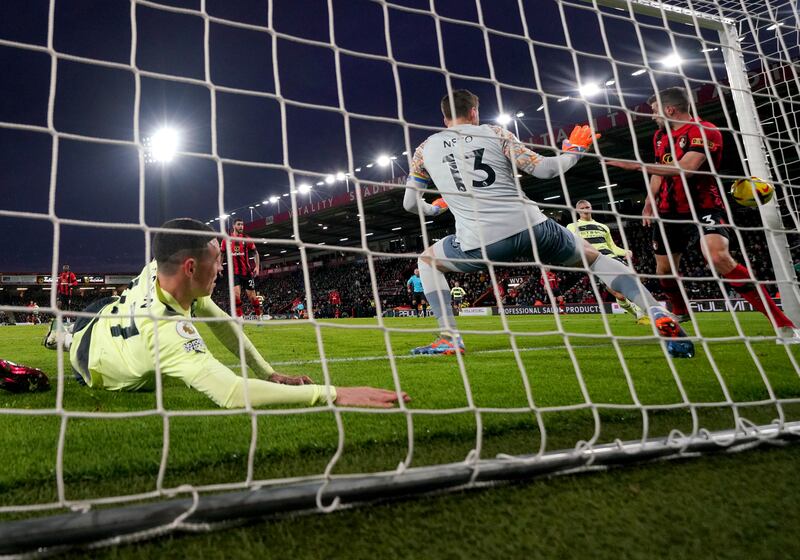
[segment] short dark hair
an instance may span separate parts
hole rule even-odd
[[[452,91],[452,106],[455,110],[455,118],[462,118],[467,117],[471,108],[479,108],[479,97],[465,89],[460,89]],[[454,118],[451,114],[451,95],[445,95],[441,101],[441,109],[444,116],[450,121]]]
[[[186,234],[173,231],[169,232],[158,231],[153,238],[153,253],[160,271],[170,274],[188,257],[201,258],[208,249],[208,244],[215,237],[211,236]],[[214,233],[214,230],[207,225],[197,220],[189,218],[180,218],[166,221],[161,227],[165,229]]]
[[[681,112],[688,113],[690,105],[689,98],[686,89],[679,87],[671,87],[660,91],[657,98],[655,94],[648,99],[648,104],[651,105],[657,101],[659,96],[660,97],[661,106],[672,106]]]
[[[233,222],[233,224],[240,223],[238,222],[244,223],[244,220],[241,218],[236,218]]]

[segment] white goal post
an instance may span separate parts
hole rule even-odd
[[[397,419],[408,429],[405,457],[394,470],[353,474],[337,474],[349,429],[341,407],[330,401],[316,410],[295,411],[252,407],[245,390],[246,407],[241,410],[170,410],[165,406],[159,369],[155,408],[134,412],[71,411],[63,405],[64,386],[71,381],[69,355],[58,349],[55,407],[34,411],[18,400],[0,411],[0,418],[53,417],[60,423],[53,470],[58,497],[44,502],[0,503],[0,514],[14,518],[0,521],[0,555],[119,544],[171,533],[214,530],[239,519],[298,512],[323,512],[388,498],[473,487],[540,476],[589,471],[647,461],[739,450],[800,439],[800,418],[786,411],[800,404],[800,397],[780,396],[753,344],[775,343],[775,336],[748,336],[731,310],[736,334],[719,338],[694,336],[695,343],[708,354],[710,376],[720,397],[693,400],[680,370],[658,343],[677,397],[673,404],[651,404],[638,393],[634,374],[624,354],[640,337],[658,341],[655,328],[643,336],[614,336],[602,304],[596,321],[604,327],[602,335],[568,331],[553,304],[554,331],[514,332],[500,297],[497,268],[520,263],[489,263],[490,294],[500,311],[499,331],[475,328],[467,336],[508,335],[509,344],[502,351],[512,355],[524,404],[510,408],[476,405],[470,379],[470,354],[451,356],[452,373],[463,386],[466,405],[444,409],[408,406],[379,411],[360,409],[356,413],[376,420]],[[390,338],[416,332],[424,338],[434,331],[432,324],[398,327],[384,319],[377,274],[380,259],[405,258],[412,262],[420,253],[403,245],[402,252],[371,243],[364,185],[377,182],[358,179],[350,114],[343,99],[342,55],[390,64],[397,97],[397,117],[356,114],[355,118],[402,127],[408,161],[414,155],[410,129],[436,131],[435,125],[415,123],[404,116],[400,70],[425,70],[442,76],[449,92],[471,77],[447,70],[442,24],[464,23],[438,13],[435,0],[427,10],[396,5],[389,0],[373,0],[385,17],[386,55],[355,53],[335,43],[334,0],[328,0],[330,42],[321,42],[276,31],[270,1],[268,25],[245,24],[210,15],[203,0],[197,10],[165,6],[150,0],[131,0],[131,25],[135,31],[139,7],[197,18],[203,25],[205,75],[200,79],[144,71],[136,66],[136,35],[133,31],[130,63],[98,61],[58,52],[53,41],[55,4],[69,0],[50,0],[47,46],[31,45],[0,38],[1,47],[46,53],[53,60],[46,126],[0,121],[0,129],[40,133],[52,137],[53,154],[48,212],[40,213],[0,209],[0,219],[48,220],[55,227],[51,287],[56,288],[60,227],[74,225],[144,231],[148,258],[153,227],[145,222],[144,152],[139,127],[142,76],[207,88],[211,96],[211,144],[207,153],[183,153],[213,164],[219,176],[218,214],[225,217],[225,165],[284,172],[289,176],[285,204],[291,217],[291,238],[273,238],[267,225],[253,241],[298,250],[297,266],[317,354],[298,363],[320,365],[325,384],[331,385],[330,367],[337,360],[327,356],[311,283],[319,270],[309,265],[312,251],[339,250],[341,255],[363,257],[377,311],[375,325],[337,323],[335,327],[355,334],[371,328],[381,334],[380,355],[339,358],[339,365],[360,360],[385,363],[397,391],[404,391],[403,374],[413,359],[396,355]],[[654,72],[655,62],[647,58],[641,34],[657,28],[668,36],[665,46],[675,49],[675,35],[683,35],[721,51],[725,70],[714,66],[704,52],[726,121],[720,128],[731,134],[745,173],[774,183],[778,195],[758,208],[762,226],[748,228],[765,236],[783,311],[800,326],[800,290],[790,241],[800,236],[800,214],[795,200],[800,192],[800,178],[785,160],[800,161],[800,132],[792,126],[800,111],[800,95],[784,95],[768,70],[773,65],[786,66],[787,79],[798,92],[797,48],[778,41],[775,50],[765,54],[756,36],[770,25],[800,27],[797,7],[782,0],[610,0],[550,0],[561,10],[576,9],[595,14],[606,46],[604,55],[592,54],[619,72],[606,42],[604,18],[624,20],[635,27],[642,55],[641,72]],[[66,493],[64,459],[70,424],[88,419],[150,419],[161,421],[163,443],[153,490],[69,499]],[[286,108],[323,111],[343,118],[347,159],[343,176],[357,216],[354,227],[361,244],[337,245],[303,241],[299,176],[328,180],[327,175],[291,166]],[[131,147],[138,151],[139,221],[122,224],[64,219],[55,214],[60,140]],[[57,68],[65,59],[131,73],[135,78],[134,140],[115,140],[58,131],[54,120]],[[169,485],[165,480],[171,451],[170,426],[196,416],[249,423],[245,477],[213,483]],[[261,479],[254,467],[262,420],[279,421],[293,414],[318,415],[320,410],[332,418],[335,451],[322,469]],[[218,150],[217,93],[270,100],[280,105],[281,163],[268,163],[222,157]],[[255,32],[273,45],[274,94],[215,85],[209,69],[209,28],[212,24]],[[277,51],[277,39],[329,50],[334,60],[337,104],[329,107],[290,99],[282,93]],[[522,41],[529,50],[536,87],[507,86],[539,97],[550,141],[530,142],[534,150],[558,150],[551,107],[564,99],[542,89],[533,47],[542,45],[527,31],[524,0],[517,1],[522,32],[515,34],[490,29],[481,16],[487,0],[473,0],[479,17],[467,25],[483,37],[491,78],[474,78],[496,90],[496,105],[503,110],[502,86],[491,61],[491,37]],[[559,337],[562,360],[570,365],[579,397],[575,404],[541,404],[523,358],[542,349],[522,347],[523,338]],[[468,416],[476,433],[464,460],[419,466],[414,463],[416,423],[448,414]],[[389,20],[394,11],[433,19],[440,63],[429,65],[402,62],[394,55]],[[586,384],[591,371],[581,364],[582,340],[607,342],[619,364],[626,402],[593,401]],[[489,457],[482,454],[484,420],[491,414],[526,415],[531,431],[538,430],[539,446],[523,455],[499,452]],[[738,399],[708,347],[714,343],[737,343],[753,362],[753,376],[761,383],[759,396]],[[575,434],[571,446],[551,447],[543,416],[570,412],[586,413],[588,434]],[[639,414],[642,429],[630,438],[601,439],[602,412]],[[618,211],[612,185],[591,186],[605,190],[611,210],[600,211],[599,219],[617,228],[626,244],[625,225],[641,220],[639,212]],[[625,158],[645,163],[648,146],[639,146],[634,124],[650,116],[632,107],[620,106],[629,130],[621,134],[631,147]],[[578,193],[570,189],[569,175],[561,174],[557,194],[563,202],[542,206],[574,217]],[[689,417],[682,429],[671,424],[664,437],[651,430],[656,416],[679,411]],[[752,92],[746,58],[761,61],[767,74],[765,92]],[[730,413],[732,428],[709,431],[699,418],[706,411]],[[758,111],[762,101],[771,105],[780,117],[775,132],[766,132]],[[760,406],[775,411],[777,419],[755,424],[745,412]],[[780,347],[789,369],[780,373],[800,377],[797,356],[790,348]],[[720,286],[726,304],[733,300],[715,272],[701,280]],[[434,240],[419,216],[421,245],[427,249]],[[604,181],[609,180],[604,154],[585,157],[601,164]],[[60,322],[66,314],[58,309],[54,292],[48,309]],[[235,371],[246,373],[242,338]],[[589,102],[579,98],[588,121],[597,125]],[[233,278],[226,291],[228,310],[234,311]],[[23,305],[0,305],[0,311],[25,313]],[[436,106],[443,92],[426,92],[427,101]],[[403,191],[408,187],[385,181],[386,192]],[[295,325],[269,324],[271,336]],[[680,68],[673,75],[691,90],[690,81]],[[717,32],[717,41],[708,41],[700,30]],[[599,284],[592,279],[589,291],[599,296]],[[640,272],[641,279],[657,280],[657,274]],[[211,224],[223,234],[224,219]],[[576,57],[574,47],[560,47]],[[542,284],[554,302],[551,287]]]
[[[698,29],[703,28],[717,31],[725,63],[725,70],[729,89],[739,125],[739,139],[746,158],[743,163],[748,174],[771,181],[783,178],[787,190],[796,189],[796,178],[776,176],[767,159],[768,146],[753,97],[742,51],[743,33],[754,35],[760,30],[771,25],[779,25],[767,2],[751,20],[736,19],[736,15],[747,16],[747,6],[756,7],[757,3],[737,0],[690,0],[683,5],[657,0],[580,0],[595,6],[604,6],[635,14],[640,14],[680,23]],[[784,311],[796,323],[800,323],[800,293],[789,244],[776,197],[759,208],[765,230],[769,251],[780,292]],[[793,80],[798,81],[797,70],[785,45],[783,49],[778,49],[772,61],[787,64]],[[778,143],[798,145],[797,131],[788,126],[784,128],[787,136]],[[756,39],[753,47],[763,54]]]

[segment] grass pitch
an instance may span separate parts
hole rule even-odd
[[[734,427],[733,401],[741,417],[760,425],[776,418],[799,419],[800,406],[770,401],[800,397],[800,379],[787,349],[769,340],[746,342],[729,338],[738,334],[730,314],[700,314],[698,328],[703,337],[725,339],[698,346],[695,359],[668,361],[649,327],[636,326],[626,315],[609,318],[610,334],[598,316],[560,316],[562,335],[553,317],[510,317],[505,326],[499,318],[459,318],[468,351],[461,368],[455,357],[409,357],[408,348],[431,341],[436,326],[433,319],[386,319],[386,335],[373,320],[323,321],[319,328],[300,322],[276,322],[245,328],[255,344],[280,372],[324,378],[318,350],[323,347],[332,384],[395,387],[387,346],[391,345],[401,388],[413,397],[407,412],[343,412],[344,447],[333,473],[366,473],[393,469],[404,460],[415,466],[462,461],[473,448],[483,457],[573,448],[578,441],[604,442],[665,436],[675,429],[688,433],[694,428],[689,403],[693,404],[700,427],[712,430]],[[687,529],[688,544],[700,546],[710,531],[730,531],[750,518],[726,517],[726,501],[705,499],[710,489],[748,487],[739,473],[748,472],[747,481],[761,480],[743,496],[731,496],[753,510],[758,519],[797,517],[797,490],[775,483],[775,474],[791,469],[800,455],[795,449],[646,467],[438,498],[433,503],[410,502],[321,517],[279,521],[270,526],[270,535],[283,535],[281,554],[304,557],[347,555],[347,550],[323,543],[339,542],[345,527],[379,519],[375,535],[395,534],[394,516],[413,533],[412,519],[421,514],[434,526],[452,524],[468,531],[462,511],[474,509],[475,522],[493,527],[492,518],[521,529],[511,542],[497,526],[472,545],[444,530],[442,544],[431,534],[429,548],[384,549],[387,557],[454,556],[531,554],[538,549],[543,557],[581,551],[572,545],[602,544],[600,532],[576,526],[575,507],[584,507],[595,516],[624,520],[619,505],[631,499],[628,484],[655,487],[681,480],[681,491],[651,494],[638,511],[644,531],[650,522],[654,531],[667,522],[658,510],[681,511],[681,502],[709,513],[695,529]],[[133,417],[71,418],[67,423],[63,466],[66,498],[75,500],[155,491],[164,440],[164,418],[147,414]],[[42,409],[41,415],[4,415],[0,451],[5,461],[0,477],[2,506],[56,501],[55,464],[60,425],[55,390],[45,394],[0,395],[0,409]],[[246,479],[253,425],[250,415],[237,413],[231,415],[171,416],[168,428],[170,446],[163,487],[240,482]],[[320,408],[307,415],[283,407],[279,413],[257,416],[253,478],[266,479],[321,474],[338,448],[339,431],[333,413]],[[62,405],[67,412],[146,413],[157,406],[153,393],[113,393],[83,389],[66,376]],[[107,554],[181,554],[193,546],[206,547],[206,556],[229,555],[231,534],[250,544],[241,551],[264,554],[271,545],[252,527],[221,535],[167,540],[140,548],[124,548]],[[57,354],[40,346],[45,327],[11,327],[0,330],[0,357],[41,368],[51,375],[57,371]],[[218,410],[206,397],[169,378],[164,383],[164,408],[170,412]],[[764,317],[755,313],[738,313],[737,317],[748,337],[775,336]],[[604,550],[645,551],[634,534],[625,539],[621,525]],[[314,528],[316,544],[297,540],[291,529],[297,523]],[[205,333],[210,350],[226,364],[238,361]],[[551,528],[525,531],[518,522],[525,519]],[[777,541],[774,555],[787,553],[787,544]],[[730,482],[717,476],[718,469],[731,475]],[[532,405],[542,412],[540,423],[531,411]],[[576,490],[570,499],[562,494],[565,488]],[[683,527],[692,516],[673,520]],[[718,556],[719,548],[699,549]],[[767,499],[780,486],[776,501]],[[414,430],[409,438],[408,415]]]

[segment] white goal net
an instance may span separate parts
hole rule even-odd
[[[11,249],[0,259],[0,358],[38,368],[50,377],[51,392],[1,392],[0,555],[65,545],[107,544],[189,528],[204,529],[233,518],[297,510],[330,511],[354,502],[682,454],[730,450],[794,437],[800,429],[800,368],[792,325],[800,320],[795,263],[800,259],[800,16],[794,0],[519,0],[515,1],[355,0],[300,1],[140,0],[87,4],[50,0],[46,9],[0,5],[0,54],[3,77],[0,226]],[[100,371],[76,373],[61,341],[52,353],[41,346],[51,316],[57,330],[95,318],[96,309],[82,310],[101,297],[130,298],[140,272],[154,257],[153,239],[165,221],[184,217],[199,219],[225,244],[223,279],[210,296],[231,317],[158,315],[146,299],[117,338],[139,337],[143,321],[174,323],[190,355],[198,343],[239,377],[264,377],[248,360],[255,348],[281,375],[309,375],[319,387],[378,387],[412,399],[379,409],[330,399],[324,389],[313,404],[255,406],[258,390],[244,384],[239,407],[231,389],[216,407],[200,380],[168,375],[171,357],[154,336],[153,370],[135,387]],[[590,225],[586,238],[630,267],[621,275],[681,317],[694,357],[680,360],[646,308],[636,317],[587,266],[538,261],[543,246],[492,261],[485,242],[492,234],[476,216],[497,208],[481,190],[497,173],[479,154],[468,171],[442,157],[459,189],[446,197],[452,209],[435,216],[405,211],[406,191],[431,204],[438,195],[413,177],[416,147],[442,129],[441,98],[463,88],[479,96],[479,122],[516,136],[526,148],[560,163],[551,175],[530,174],[514,159],[511,205],[537,205],[552,223]],[[455,207],[470,207],[478,253],[434,253],[448,285],[416,289],[420,255],[444,239],[466,234]],[[737,202],[730,192],[732,183],[755,177],[775,196]],[[564,143],[577,124],[600,136],[580,159]],[[690,191],[684,211],[664,213],[652,183],[675,184],[664,205]],[[239,218],[258,258],[239,265],[234,225]],[[437,318],[448,311],[443,340],[453,346],[448,355],[413,354],[443,332]],[[690,123],[664,96],[670,87],[688,93]],[[671,134],[655,137],[651,95]],[[235,326],[234,341],[215,338],[220,322]],[[179,299],[158,282],[167,309]],[[515,231],[527,237],[537,224],[525,219]],[[61,274],[66,263],[78,274],[74,282]],[[717,192],[713,215],[703,197]],[[575,210],[590,203],[592,222]],[[652,248],[659,233],[667,251]],[[250,285],[247,267],[259,266]]]

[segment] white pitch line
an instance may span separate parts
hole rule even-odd
[[[364,362],[372,361],[389,360],[389,355],[382,355],[380,356],[371,356],[328,358],[324,362],[331,363]],[[320,364],[324,361],[318,359],[316,360],[301,360],[279,361],[270,362],[271,365],[278,366],[286,366]],[[552,350],[566,349],[566,345],[558,345],[554,346],[532,347],[517,348],[517,351],[521,353],[526,352],[534,352]],[[480,354],[489,354],[510,353],[514,351],[512,348],[504,348],[500,349],[494,349],[471,351],[467,352],[466,356]],[[428,355],[396,354],[394,358],[398,360],[407,359],[431,357],[436,355]],[[582,345],[576,345],[572,344],[570,348],[577,349],[585,349],[602,347],[606,347],[602,344]],[[628,341],[627,345],[642,345],[654,342],[650,340],[640,342]],[[228,364],[227,367],[233,368],[240,367],[239,363],[234,364]],[[738,341],[724,341],[728,343]]]
[[[346,357],[338,358],[328,358],[324,361],[328,363],[361,362],[387,360],[389,359],[388,355],[376,356]],[[274,366],[301,365],[320,364],[323,360],[305,360],[283,361],[269,362]],[[565,345],[556,346],[534,347],[518,348],[518,352],[531,352],[560,349],[566,349]],[[506,349],[493,349],[485,350],[471,351],[466,355],[506,353],[513,352],[512,348]],[[397,354],[394,359],[405,359],[420,358],[433,355],[423,355]],[[593,348],[601,345],[572,345],[572,348]],[[239,367],[238,363],[232,366],[227,367]]]

